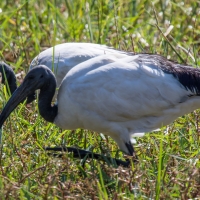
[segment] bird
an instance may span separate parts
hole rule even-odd
[[[58,88],[62,81],[65,76],[72,68],[78,64],[95,57],[101,55],[108,55],[106,54],[112,55],[116,55],[116,57],[121,58],[128,56],[132,56],[134,54],[133,53],[115,49],[114,48],[103,45],[92,43],[61,43],[63,44],[54,45],[56,46],[47,49],[38,54],[32,61],[29,67],[29,69],[31,69],[35,66],[40,65],[45,65],[54,72],[55,75],[57,80],[57,87],[58,85]]]
[[[54,72],[55,75],[57,80],[57,85],[58,89],[64,77],[74,66],[87,60],[100,55],[109,54],[114,54],[116,57],[121,58],[132,55],[132,53],[127,52],[114,49],[114,48],[104,45],[89,43],[61,43],[63,44],[54,45],[56,46],[47,49],[38,54],[31,62],[30,67],[29,65],[29,70],[33,68],[38,65],[45,65]],[[9,85],[11,94],[14,92],[17,87],[16,78],[14,73],[11,67],[7,64],[1,61],[0,66],[0,71],[1,73],[1,68],[4,67],[7,76],[8,84]],[[32,94],[27,97],[27,103],[31,103],[35,98],[35,93]],[[57,91],[55,94],[55,99],[57,95]],[[4,74],[3,76],[3,80],[5,83],[4,78]]]
[[[186,65],[171,61],[160,55],[154,54],[139,54],[120,59],[108,55],[104,55],[96,57],[77,65],[67,73],[62,82],[59,89],[56,103],[51,104],[56,88],[56,80],[55,76],[49,68],[44,65],[39,65],[30,70],[22,83],[13,94],[4,108],[0,116],[0,128],[11,113],[17,106],[21,102],[31,93],[40,88],[38,106],[40,115],[47,121],[55,124],[60,128],[69,130],[71,129],[82,128],[105,134],[115,140],[121,150],[126,154],[130,156],[134,156],[135,152],[134,148],[130,141],[130,137],[135,136],[143,136],[146,132],[150,132],[171,123],[177,118],[194,110],[200,107],[200,69]]]
[[[13,67],[11,67],[6,63],[2,61],[0,61],[0,67],[1,79],[1,83],[5,85],[6,85],[7,92],[12,94],[15,90],[17,87],[16,77],[14,72],[12,68]]]

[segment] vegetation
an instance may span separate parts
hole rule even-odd
[[[119,151],[115,142],[107,136],[87,130],[62,130],[52,124],[45,122],[39,115],[36,101],[30,106],[20,105],[4,125],[1,141],[0,158],[0,199],[114,199],[200,199],[200,193],[200,125],[199,110],[178,119],[172,124],[155,133],[147,134],[141,138],[137,138],[135,146],[139,159],[139,164],[134,164],[128,169],[121,167],[116,167],[114,163],[102,162],[90,159],[82,160],[74,159],[72,154],[63,153],[63,158],[55,158],[49,155],[43,150],[43,146],[74,146],[118,158],[123,159],[123,154]],[[151,1],[143,0],[89,0],[85,1],[71,0],[49,0],[31,1],[19,0],[14,2],[9,0],[1,0],[0,5],[0,55],[1,59],[12,65],[18,77],[19,85],[25,75],[21,72],[27,72],[31,61],[37,54],[48,47],[65,42],[90,42],[104,44],[128,51],[158,53],[181,63],[186,63],[196,67],[200,66],[200,1],[194,0],[187,0],[183,1],[177,0],[155,0]],[[2,109],[9,97],[4,86],[0,93]]]

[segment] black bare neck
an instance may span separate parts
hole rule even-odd
[[[10,70],[10,73],[8,79],[8,83],[11,94],[13,94],[13,93],[17,88],[16,77],[13,70]],[[7,90],[8,92],[8,87]]]
[[[53,123],[56,116],[57,116],[58,111],[58,107],[55,103],[52,107],[51,102],[55,93],[56,87],[56,81],[54,77],[52,77],[52,79],[45,85],[40,89],[39,100],[38,104],[39,108],[40,115],[47,121]]]
[[[9,65],[4,62],[0,62],[0,71],[2,74],[2,83],[6,85],[7,92],[8,91],[12,92],[11,93],[11,94],[15,91],[17,87],[16,78],[15,74],[13,70]]]

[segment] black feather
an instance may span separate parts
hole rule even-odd
[[[139,56],[137,59],[137,61],[143,64],[147,63],[149,64],[151,63],[155,65],[164,72],[170,74],[172,74],[186,89],[191,91],[195,96],[198,95],[200,95],[200,69],[196,68],[190,66],[177,63],[171,60],[169,60],[162,56],[153,54],[138,54]]]

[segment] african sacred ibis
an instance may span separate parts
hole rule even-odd
[[[200,69],[193,68],[170,61],[160,55],[138,54],[133,56],[117,60],[111,56],[105,55],[93,58],[78,65],[69,71],[62,82],[58,94],[57,103],[52,106],[51,101],[54,95],[56,86],[56,80],[54,74],[45,65],[40,65],[30,70],[20,87],[15,91],[3,110],[0,116],[0,128],[6,119],[17,106],[21,102],[30,94],[39,88],[40,90],[38,105],[41,116],[46,120],[55,124],[64,129],[70,129],[83,128],[104,133],[112,137],[123,151],[129,155],[134,155],[134,150],[130,142],[130,136],[143,135],[144,132],[149,132],[170,123],[178,117],[188,113],[200,107]]]
[[[64,77],[68,72],[70,70],[76,65],[94,57],[101,55],[108,54],[115,54],[116,58],[122,58],[133,54],[118,50],[112,48],[104,45],[89,43],[63,43],[47,49],[43,51],[37,56],[33,59],[30,65],[30,69],[31,69],[35,66],[40,65],[45,65],[54,72],[55,75],[57,80],[57,86],[58,88],[60,84]],[[12,94],[17,87],[15,74],[14,73],[11,67],[10,67],[5,63],[0,64],[0,71],[1,73],[1,68],[4,66],[6,74],[8,75],[7,79],[10,87],[11,93]],[[29,95],[27,102],[29,103],[33,101],[35,98],[34,92],[33,94]]]

